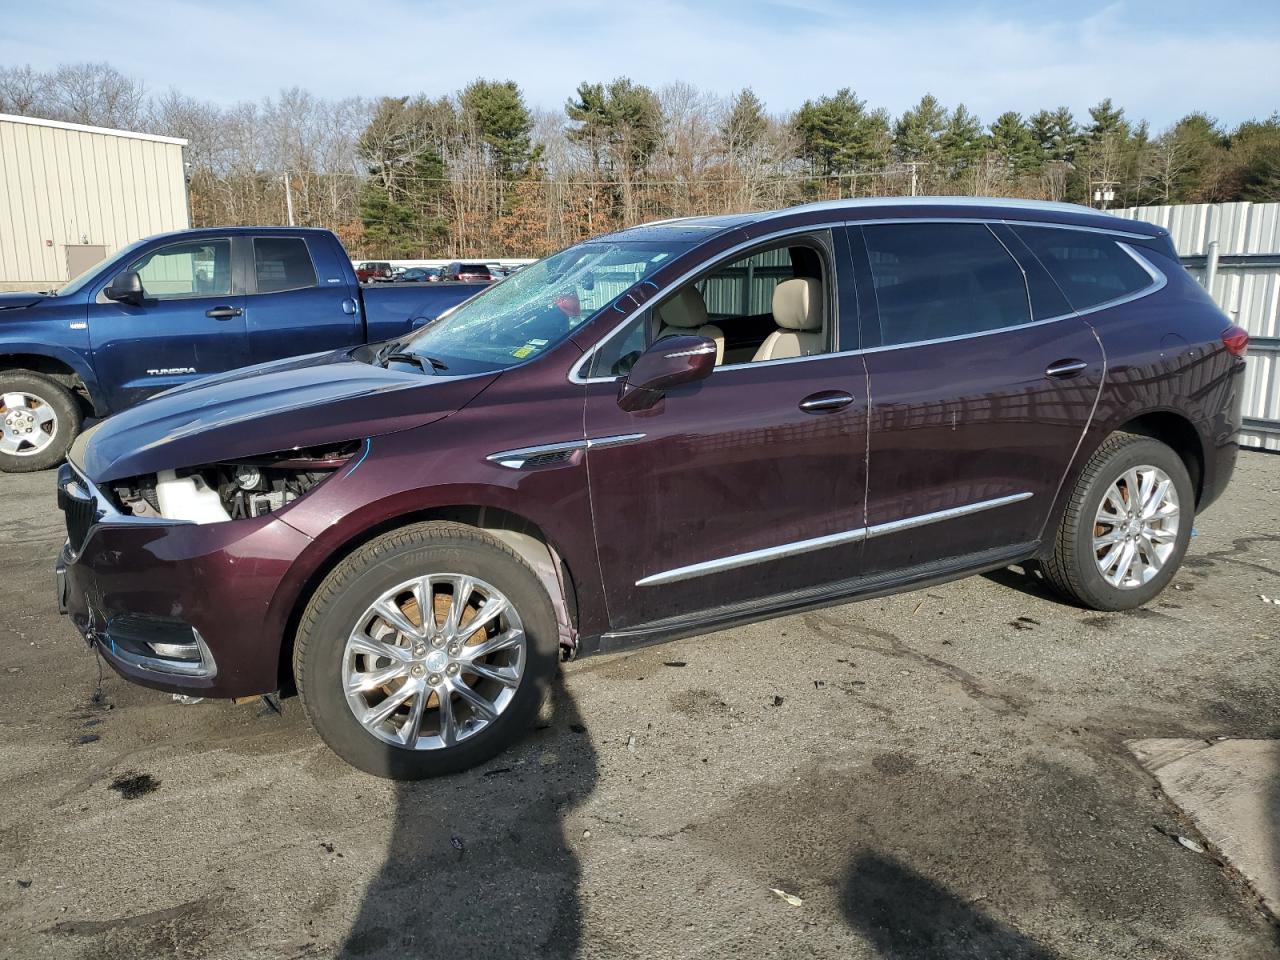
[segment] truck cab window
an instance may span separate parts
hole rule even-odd
[[[138,273],[148,299],[160,300],[229,295],[231,291],[231,243],[225,239],[193,241],[169,245],[152,251],[134,262],[128,269]]]
[[[309,288],[317,285],[317,276],[304,238],[255,238],[253,242],[257,294],[262,294]]]

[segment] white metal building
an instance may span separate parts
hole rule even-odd
[[[0,290],[38,290],[56,287],[127,244],[152,234],[190,226],[183,157],[184,139],[0,114]]]

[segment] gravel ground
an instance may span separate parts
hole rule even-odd
[[[0,477],[0,545],[8,574],[0,582],[0,914],[0,957],[36,958],[420,956],[1157,958],[1280,957],[1276,928],[1229,867],[1174,841],[1196,833],[1124,748],[1130,737],[1275,737],[1279,608],[1258,598],[1280,595],[1280,456],[1244,454],[1232,489],[1205,517],[1176,585],[1147,610],[1105,616],[1061,604],[1016,570],[568,665],[542,727],[518,747],[470,774],[414,785],[391,784],[354,771],[330,754],[308,728],[295,699],[277,716],[259,705],[181,704],[104,674],[54,605],[51,564],[62,539],[50,474]]]

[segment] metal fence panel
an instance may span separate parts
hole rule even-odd
[[[1190,272],[1203,284],[1213,262],[1213,278],[1209,291],[1216,303],[1233,321],[1248,331],[1251,339],[1244,386],[1242,445],[1280,451],[1280,203],[1235,203],[1140,207],[1116,211],[1121,216],[1163,226],[1170,231],[1175,248]]]

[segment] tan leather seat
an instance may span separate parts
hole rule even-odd
[[[811,278],[793,278],[779,283],[774,291],[772,306],[774,321],[779,328],[768,337],[756,352],[753,361],[800,357],[823,353],[827,347],[824,331],[824,301],[822,281]]]
[[[695,286],[687,286],[657,309],[659,329],[656,339],[674,335],[694,335],[706,337],[714,342],[717,350],[716,365],[723,363],[724,347],[724,335],[721,328],[708,322],[708,314],[704,299]]]

